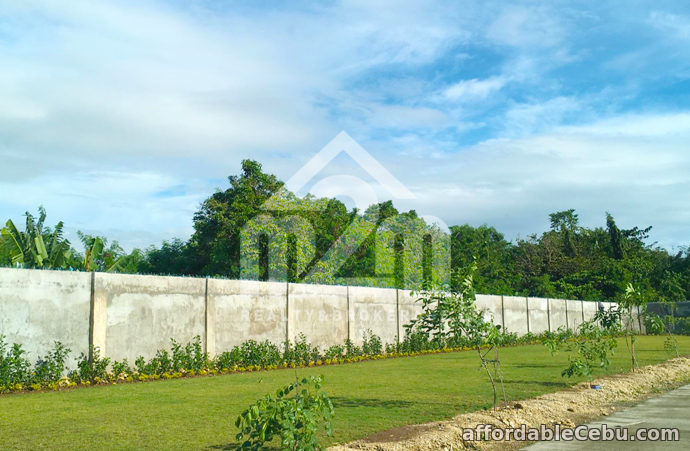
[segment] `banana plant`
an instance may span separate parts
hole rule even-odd
[[[86,271],[96,271],[115,272],[120,271],[126,261],[123,249],[119,245],[115,240],[109,247],[107,238],[89,235],[81,232],[77,232],[85,248],[84,258],[81,264],[82,268]]]
[[[8,220],[0,232],[3,238],[3,244],[10,256],[13,265],[30,268],[61,269],[67,267],[71,253],[71,247],[69,241],[63,238],[63,222],[59,222],[53,230],[44,227],[46,213],[44,207],[39,207],[39,216],[37,220],[30,213],[26,212],[26,223],[24,232],[18,229],[12,220]]]
[[[102,257],[104,245],[103,240],[99,237],[91,237],[84,235],[79,232],[79,236],[86,247],[83,264],[83,269],[87,271],[92,271],[96,270],[98,265],[97,262]]]

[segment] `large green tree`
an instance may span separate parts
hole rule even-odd
[[[193,258],[192,265],[187,269],[191,272],[212,275],[222,275],[236,278],[240,276],[240,237],[243,226],[250,220],[264,212],[263,207],[267,200],[282,187],[283,183],[273,175],[263,172],[261,164],[252,160],[243,160],[241,176],[229,176],[230,187],[223,191],[218,191],[202,203],[201,207],[194,216],[194,233],[189,244]]]

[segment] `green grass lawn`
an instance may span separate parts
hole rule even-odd
[[[295,369],[84,388],[70,391],[0,395],[0,448],[188,448],[217,448],[234,447],[234,420],[243,409],[259,397],[295,379]],[[374,432],[408,424],[446,419],[460,413],[490,407],[492,396],[485,374],[479,370],[476,352],[462,352],[393,359],[297,370],[298,375],[325,375],[325,388],[335,405],[334,434],[326,443],[344,442],[366,436]],[[551,356],[543,345],[506,348],[501,355],[507,395],[512,399],[521,399],[562,389],[580,381],[564,379],[559,375],[567,360],[566,354]],[[639,337],[638,358],[641,365],[660,362],[669,357],[663,350],[663,337]],[[621,339],[608,374],[629,371],[629,355]],[[682,354],[690,354],[690,337],[678,337]]]

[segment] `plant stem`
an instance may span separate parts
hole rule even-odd
[[[502,390],[504,401],[506,404],[507,402],[507,398],[504,385],[501,368],[500,366],[499,351],[499,347],[496,347],[495,350],[496,362],[497,368],[497,372],[500,382]]]
[[[497,393],[494,379],[492,374],[490,370],[486,364],[484,357],[481,352],[481,347],[477,345],[477,349],[481,362],[482,366],[486,371],[491,383],[493,391],[493,407],[496,411],[497,403]]]

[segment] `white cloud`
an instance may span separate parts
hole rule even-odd
[[[623,227],[654,225],[652,238],[668,246],[687,244],[681,221],[690,220],[690,199],[685,195],[690,189],[690,155],[687,144],[690,140],[687,114],[647,115],[638,114],[607,119],[580,126],[555,127],[548,132],[527,137],[492,139],[443,158],[424,170],[427,161],[421,158],[410,162],[403,180],[411,180],[410,188],[418,197],[417,202],[404,204],[405,208],[416,208],[420,213],[436,215],[449,224],[465,223],[494,225],[511,238],[548,227],[548,213],[569,208],[576,208],[587,226],[604,226],[604,211],[611,211]],[[660,134],[660,124],[673,124]]]
[[[201,180],[179,180],[161,174],[148,172],[127,172],[93,171],[70,174],[68,180],[58,175],[46,175],[30,180],[0,183],[0,212],[14,212],[12,220],[23,222],[21,215],[25,211],[35,214],[39,205],[44,205],[48,214],[47,223],[51,225],[63,219],[72,241],[76,243],[76,230],[105,235],[118,240],[128,248],[145,247],[164,238],[169,239],[176,236],[189,235],[192,231],[192,217],[200,202],[212,192],[213,186]]]
[[[504,77],[499,76],[496,76],[485,79],[478,79],[462,80],[450,86],[444,90],[444,97],[451,100],[470,101],[483,99],[498,91],[506,85],[507,81]]]
[[[650,15],[649,19],[652,24],[665,32],[671,32],[673,37],[682,40],[690,40],[690,18],[683,16],[662,11],[652,11]]]
[[[559,96],[548,100],[540,102],[520,103],[512,105],[501,119],[503,123],[504,133],[509,136],[523,136],[549,129],[561,123],[566,115],[581,110],[582,106],[580,100],[570,97]]]
[[[512,6],[502,8],[500,14],[487,29],[486,34],[489,39],[498,44],[521,47],[541,48],[555,46],[561,44],[565,35],[565,26],[553,10],[544,5],[540,6],[532,5],[530,7]]]
[[[406,0],[393,7],[365,0],[267,9],[201,2],[172,4],[161,1],[0,2],[0,212],[15,217],[44,203],[52,219],[64,219],[70,227],[113,234],[130,247],[189,233],[196,204],[249,156],[264,163],[265,169],[286,179],[341,129],[349,131],[401,178],[404,174],[426,198],[408,206],[449,220],[494,223],[511,233],[539,229],[551,210],[575,206],[599,222],[603,210],[619,208],[633,224],[654,223],[670,242],[685,234],[677,229],[687,223],[687,146],[690,121],[687,114],[620,114],[616,100],[630,108],[635,93],[643,90],[637,67],[654,77],[682,77],[687,70],[686,16],[662,11],[612,23],[615,34],[639,26],[659,39],[642,48],[607,43],[604,58],[573,69],[568,65],[601,50],[609,35],[595,34],[620,10],[596,10],[577,28],[585,12],[542,5],[508,6],[503,2],[453,4]],[[605,86],[589,87],[590,73],[599,70]],[[157,194],[182,185],[186,194],[162,197]],[[613,81],[609,72],[619,54],[620,63]],[[671,102],[670,112],[688,110]],[[467,137],[481,144],[466,147]]]

